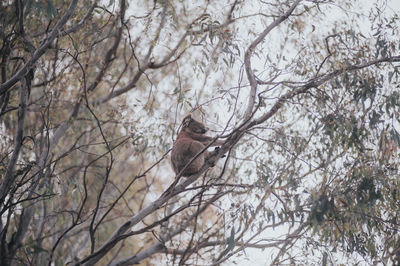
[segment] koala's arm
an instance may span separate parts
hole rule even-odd
[[[206,134],[194,133],[193,132],[189,134],[191,138],[200,142],[206,146],[214,140],[214,138],[209,136],[204,135]],[[223,144],[225,142],[221,140],[216,140],[210,145],[213,146],[219,146]]]

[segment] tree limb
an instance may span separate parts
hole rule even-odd
[[[256,78],[253,71],[251,67],[251,57],[255,50],[257,46],[260,42],[264,40],[264,39],[270,31],[279,25],[289,17],[292,13],[301,0],[297,0],[283,15],[279,17],[270,24],[251,44],[246,51],[244,58],[245,69],[246,71],[247,77],[250,83],[250,93],[247,108],[244,115],[244,120],[247,120],[251,115],[254,107],[257,90],[257,83]]]

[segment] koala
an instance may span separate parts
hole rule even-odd
[[[173,145],[171,156],[171,163],[175,174],[178,174],[191,160],[194,157],[208,145],[214,138],[205,135],[207,128],[201,122],[197,121],[189,115],[182,120],[182,127]],[[212,153],[205,150],[192,162],[186,167],[181,176],[189,176],[198,172]],[[222,144],[222,141],[216,141],[210,146],[218,146]]]

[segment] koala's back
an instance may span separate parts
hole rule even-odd
[[[171,155],[171,159],[174,170],[177,175],[189,162],[190,162],[192,158],[196,156],[199,152],[203,150],[205,146],[201,142],[188,138],[178,138],[174,144]],[[191,164],[187,166],[182,175],[184,176],[188,176],[198,172],[203,165],[205,161],[205,154],[204,156],[205,151],[196,158]]]

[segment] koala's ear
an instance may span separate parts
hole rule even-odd
[[[191,115],[190,114],[188,115],[183,119],[182,124],[183,127],[188,127],[192,119]]]

